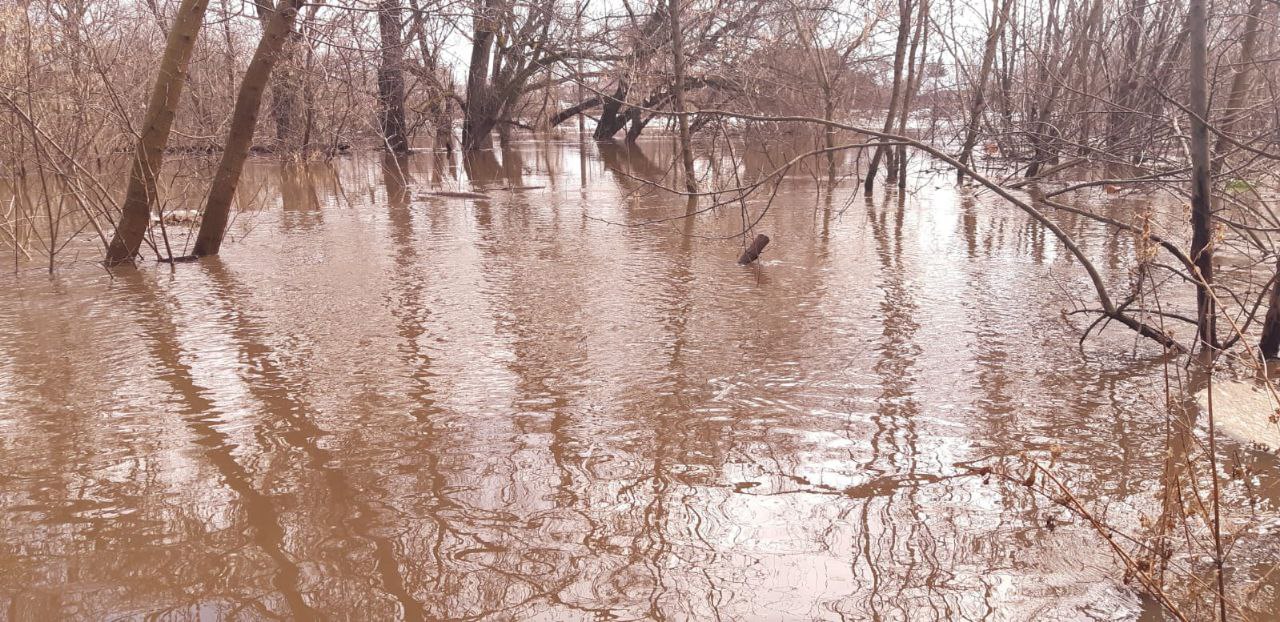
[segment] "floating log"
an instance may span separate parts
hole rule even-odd
[[[523,191],[543,189],[545,188],[545,186],[537,185],[531,185],[527,186],[509,186],[496,189],[502,191]]]
[[[476,199],[487,199],[491,197],[483,193],[473,192],[439,191],[427,193],[432,196],[451,198]]]
[[[172,263],[170,264],[179,263],[194,262],[200,259],[198,256],[192,255],[185,255],[166,258],[159,258],[158,261],[162,263]]]
[[[763,234],[758,234],[754,239],[748,248],[746,248],[738,260],[738,265],[746,265],[756,260],[770,241],[769,237]]]

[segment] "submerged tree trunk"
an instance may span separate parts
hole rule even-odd
[[[993,0],[992,8],[994,13],[985,44],[978,76],[973,88],[974,89],[968,116],[968,120],[960,153],[958,159],[961,164],[968,165],[977,140],[986,103],[986,91],[995,58],[998,41],[1008,20],[1008,15],[1014,0]],[[963,180],[963,170],[957,169],[958,182]]]
[[[1276,359],[1280,354],[1280,259],[1278,257],[1275,270],[1277,278],[1273,280],[1269,297],[1268,311],[1265,316],[1262,333],[1259,343],[1260,356],[1264,359]]]
[[[770,238],[764,234],[758,234],[740,256],[737,262],[740,265],[746,265],[752,263],[758,258],[770,241]]]
[[[1111,104],[1113,109],[1108,113],[1105,141],[1105,147],[1108,152],[1112,152],[1132,135],[1132,120],[1135,96],[1141,75],[1138,56],[1143,30],[1145,26],[1144,17],[1149,0],[1130,0],[1123,26],[1124,35],[1124,58],[1123,72],[1118,78],[1118,84],[1113,87],[1114,93]]]
[[[627,65],[617,78],[617,84],[612,95],[602,97],[600,114],[593,132],[593,138],[598,141],[611,140],[626,126],[630,117],[624,110],[631,86],[630,75],[641,72],[643,67],[659,49],[659,44],[654,39],[666,22],[669,11],[664,11],[660,4],[653,7],[653,11],[645,22],[629,54]]]
[[[672,34],[673,66],[674,74],[673,97],[678,117],[681,154],[684,172],[686,190],[691,193],[697,192],[697,183],[690,140],[690,132],[687,109],[684,97],[684,59],[679,0],[669,0],[670,23]]]
[[[1072,70],[1078,69],[1077,58],[1086,53],[1091,43],[1090,36],[1100,25],[1103,4],[1101,0],[1092,0],[1085,17],[1085,23],[1080,26],[1067,51],[1066,57],[1056,68],[1066,75],[1052,75],[1046,71],[1042,73],[1042,85],[1051,81],[1052,86],[1047,89],[1036,110],[1031,127],[1034,153],[1025,173],[1025,178],[1033,178],[1039,175],[1046,164],[1055,164],[1057,160],[1057,144],[1060,138],[1060,129],[1052,118],[1061,97],[1064,86],[1073,82]]]
[[[241,83],[236,100],[227,141],[214,177],[193,253],[197,256],[215,255],[219,252],[229,218],[230,209],[244,164],[249,152],[257,123],[262,97],[273,68],[279,59],[283,48],[290,36],[301,0],[285,0],[279,4],[266,29]]]
[[[927,53],[928,31],[929,0],[920,0],[919,11],[916,21],[916,30],[911,43],[906,63],[907,73],[899,113],[898,135],[906,136],[912,101],[923,77]],[[889,167],[886,180],[887,184],[897,184],[899,188],[905,188],[906,176],[907,152],[906,145],[898,145],[894,161]],[[915,62],[919,51],[919,65]],[[920,49],[923,43],[925,49]]]
[[[629,88],[625,77],[619,77],[619,83],[612,95],[605,99],[593,135],[594,140],[611,140],[626,124],[626,118],[620,113],[628,93]]]
[[[276,149],[287,158],[296,156],[301,150],[305,128],[304,97],[299,55],[303,42],[303,37],[297,28],[292,28],[270,79],[270,109],[276,131]],[[257,0],[258,17],[264,37],[277,8],[272,0]]]
[[[494,0],[480,0],[475,8],[473,42],[468,75],[462,134],[462,150],[467,151],[492,148],[492,140],[490,135],[494,125],[492,95],[489,87],[490,59],[494,35]]]
[[[1245,116],[1248,94],[1251,86],[1250,81],[1252,67],[1255,61],[1255,49],[1261,25],[1261,15],[1264,4],[1264,0],[1251,0],[1246,18],[1245,30],[1241,42],[1240,58],[1233,76],[1225,115],[1217,124],[1216,128],[1218,135],[1212,156],[1211,173],[1216,174],[1222,167],[1230,142],[1229,133],[1233,131],[1240,119]]]
[[[380,0],[377,8],[381,47],[381,62],[378,70],[379,118],[387,150],[396,153],[407,153],[409,149],[405,116],[404,49],[402,38],[402,14],[399,0]]]
[[[903,70],[912,25],[910,0],[899,0],[899,24],[897,41],[895,47],[893,71],[893,84],[889,107],[884,125],[883,132],[887,134],[892,133],[899,103]],[[864,185],[864,193],[869,194],[873,191],[878,168],[882,158],[892,158],[891,152],[887,146],[881,145],[876,148],[871,159]],[[892,167],[891,160],[887,166]]]
[[[1197,270],[1197,314],[1198,337],[1205,348],[1216,348],[1218,344],[1215,327],[1216,311],[1211,289],[1213,282],[1212,220],[1211,189],[1206,68],[1207,44],[1207,21],[1205,0],[1191,0],[1188,14],[1190,57],[1190,143],[1192,164],[1191,219],[1193,234],[1189,255]]]
[[[429,106],[434,132],[433,148],[453,152],[452,120],[452,108],[454,93],[453,81],[451,76],[446,80],[442,79],[438,60],[439,50],[433,51],[428,41],[423,23],[423,12],[416,0],[409,0],[411,15],[411,28],[413,35],[417,40],[422,58],[422,64],[434,89]],[[452,73],[446,69],[444,74],[448,75]]]
[[[105,258],[106,265],[117,265],[131,260],[138,251],[150,222],[151,208],[157,196],[157,181],[175,114],[181,98],[191,56],[208,4],[208,0],[183,0],[176,15],[175,21],[168,33],[165,49],[150,98],[141,134],[131,168],[128,185],[120,219]]]

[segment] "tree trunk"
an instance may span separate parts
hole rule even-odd
[[[151,208],[157,196],[157,178],[163,163],[163,155],[182,93],[191,56],[208,4],[208,0],[183,0],[167,36],[166,46],[149,101],[144,123],[131,168],[128,185],[120,219],[106,256],[105,263],[110,266],[130,261],[137,253],[150,222]]]
[[[473,43],[469,69],[462,135],[462,150],[467,151],[492,148],[492,140],[490,134],[494,126],[492,97],[489,86],[489,75],[491,51],[494,36],[493,25],[494,17],[491,13],[496,10],[494,0],[479,0],[475,10]]]
[[[242,80],[236,100],[228,136],[211,188],[193,252],[195,256],[215,255],[219,252],[229,218],[230,209],[244,164],[251,147],[263,94],[274,66],[280,58],[282,50],[289,39],[301,0],[285,0],[279,4],[266,29]]]
[[[571,118],[578,117],[580,122],[582,119],[582,113],[601,105],[601,98],[597,96],[593,96],[584,100],[549,117],[546,123],[549,128],[554,128]]]
[[[1008,20],[1008,13],[1011,9],[1014,0],[993,0],[993,20],[989,28],[977,80],[975,84],[962,146],[958,159],[961,164],[968,165],[977,140],[986,103],[985,94],[989,78],[994,62],[998,41]],[[957,168],[958,181],[963,181],[963,171]]]
[[[1034,152],[1032,159],[1025,173],[1025,178],[1033,178],[1040,174],[1042,167],[1046,164],[1053,164],[1057,157],[1056,143],[1059,137],[1059,129],[1057,124],[1051,122],[1054,111],[1061,98],[1063,84],[1069,84],[1072,80],[1071,71],[1077,67],[1077,58],[1082,54],[1086,54],[1088,47],[1091,43],[1089,36],[1101,20],[1102,0],[1093,0],[1085,17],[1085,23],[1081,26],[1068,49],[1066,57],[1057,68],[1068,75],[1053,76],[1045,74],[1042,83],[1052,80],[1052,86],[1046,92],[1033,116],[1032,137]]]
[[[1208,114],[1206,71],[1207,42],[1207,22],[1205,0],[1191,0],[1188,14],[1190,57],[1190,143],[1192,164],[1191,189],[1192,207],[1191,222],[1193,230],[1190,257],[1197,269],[1197,314],[1198,336],[1204,348],[1216,348],[1218,344],[1215,331],[1216,309],[1210,289],[1213,283],[1212,220],[1210,161],[1207,118]]]
[[[905,82],[905,90],[900,104],[898,134],[905,137],[913,99],[924,73],[924,66],[927,55],[927,41],[929,6],[929,0],[920,0],[919,11],[916,21],[916,31],[909,50],[906,64],[908,73]],[[893,164],[889,168],[886,180],[887,185],[896,183],[900,188],[905,188],[907,157],[906,145],[899,145]],[[919,66],[915,62],[919,51]],[[923,43],[924,49],[919,49]]]
[[[899,103],[903,69],[912,26],[910,0],[899,0],[899,24],[897,41],[895,47],[893,74],[893,84],[889,107],[883,129],[883,133],[892,133]],[[891,158],[889,148],[882,145],[876,148],[871,159],[864,185],[864,193],[869,194],[873,191],[875,179],[881,158]],[[891,161],[888,165],[892,167]]]
[[[438,149],[442,147],[447,152],[453,152],[453,147],[454,88],[451,78],[446,91],[440,95],[441,99],[437,114],[434,118],[435,131],[434,146]]]
[[[295,31],[290,33],[284,45],[279,63],[279,70],[273,73],[270,108],[276,127],[276,136],[278,147],[283,155],[290,157],[296,156],[301,151],[305,126],[305,117],[302,78],[298,62],[298,52],[302,43],[300,34]]]
[[[276,147],[283,156],[292,157],[300,151],[305,122],[301,94],[302,88],[298,54],[303,42],[301,33],[296,29],[291,29],[288,39],[282,49],[276,70],[271,74],[270,85],[271,98],[270,109],[276,128]],[[277,10],[273,0],[257,0],[257,13],[264,37]]]
[[[1129,6],[1123,26],[1124,32],[1124,71],[1115,85],[1115,93],[1112,97],[1112,110],[1108,115],[1105,143],[1107,151],[1112,152],[1132,135],[1131,121],[1134,105],[1134,98],[1141,75],[1138,56],[1144,24],[1145,9],[1150,0],[1130,0]]]
[[[379,104],[379,118],[387,150],[394,153],[408,153],[409,147],[405,117],[404,50],[402,39],[402,14],[400,0],[380,0],[377,8],[381,47],[381,61],[378,72]]]
[[[1272,283],[1268,308],[1265,318],[1262,333],[1259,343],[1260,356],[1265,360],[1276,359],[1280,354],[1280,276]],[[1276,265],[1276,274],[1280,275],[1280,258]]]
[[[431,50],[423,23],[423,12],[416,0],[409,0],[411,15],[411,30],[418,43],[424,68],[428,73],[433,90],[429,110],[434,128],[433,148],[452,152],[453,147],[452,134],[452,106],[454,93],[452,77],[443,80],[438,61],[439,52]],[[442,73],[449,75],[448,69]]]
[[[600,141],[613,139],[617,132],[621,130],[626,124],[626,118],[620,113],[628,93],[628,84],[625,77],[621,77],[613,94],[605,100],[593,134],[593,139]]]
[[[630,122],[626,133],[625,140],[628,144],[634,144],[653,116],[645,117],[640,109],[636,108],[631,108],[629,116]]]
[[[673,53],[673,68],[674,74],[673,97],[678,117],[680,138],[681,155],[683,163],[686,190],[691,193],[697,193],[697,183],[691,146],[688,116],[684,95],[684,75],[685,71],[679,0],[669,0],[670,23],[672,34],[671,41]]]
[[[1255,49],[1261,25],[1261,14],[1264,4],[1264,0],[1251,0],[1246,18],[1245,31],[1242,38],[1240,56],[1233,78],[1225,115],[1217,124],[1218,136],[1214,147],[1211,173],[1216,174],[1222,167],[1230,142],[1228,136],[1240,119],[1245,115],[1250,84],[1251,70],[1254,63]]]

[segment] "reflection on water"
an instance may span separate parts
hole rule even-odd
[[[541,619],[776,620],[1131,619],[1150,614],[1086,524],[1043,525],[1048,504],[1017,489],[965,476],[956,463],[1055,448],[1062,473],[1118,518],[1156,511],[1165,422],[1150,400],[1160,365],[1122,332],[1106,332],[1083,352],[1058,311],[1088,286],[1043,230],[990,198],[926,182],[912,195],[817,194],[811,178],[788,179],[759,228],[774,240],[758,265],[736,266],[738,207],[680,219],[692,206],[645,183],[666,174],[673,159],[668,143],[637,146],[530,142],[456,159],[446,154],[360,158],[288,171],[263,162],[247,173],[267,207],[236,222],[223,258],[107,276],[96,268],[68,268],[57,276],[7,275],[0,310],[0,607],[5,619]],[[1129,244],[1082,220],[1063,220],[1118,283],[1127,280]],[[487,198],[447,198],[431,190],[486,191]],[[744,170],[768,169],[768,154],[757,154]],[[1263,590],[1256,611],[1275,606],[1275,592]]]

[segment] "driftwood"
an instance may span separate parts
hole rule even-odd
[[[451,198],[476,199],[486,199],[491,197],[483,193],[473,192],[439,191],[427,193],[432,196]]]
[[[754,239],[748,248],[744,250],[738,261],[738,265],[746,265],[756,260],[770,241],[769,237],[763,234],[758,234]]]
[[[180,256],[164,258],[163,257],[157,260],[161,263],[185,263],[198,261],[200,257],[193,255],[184,255]]]

